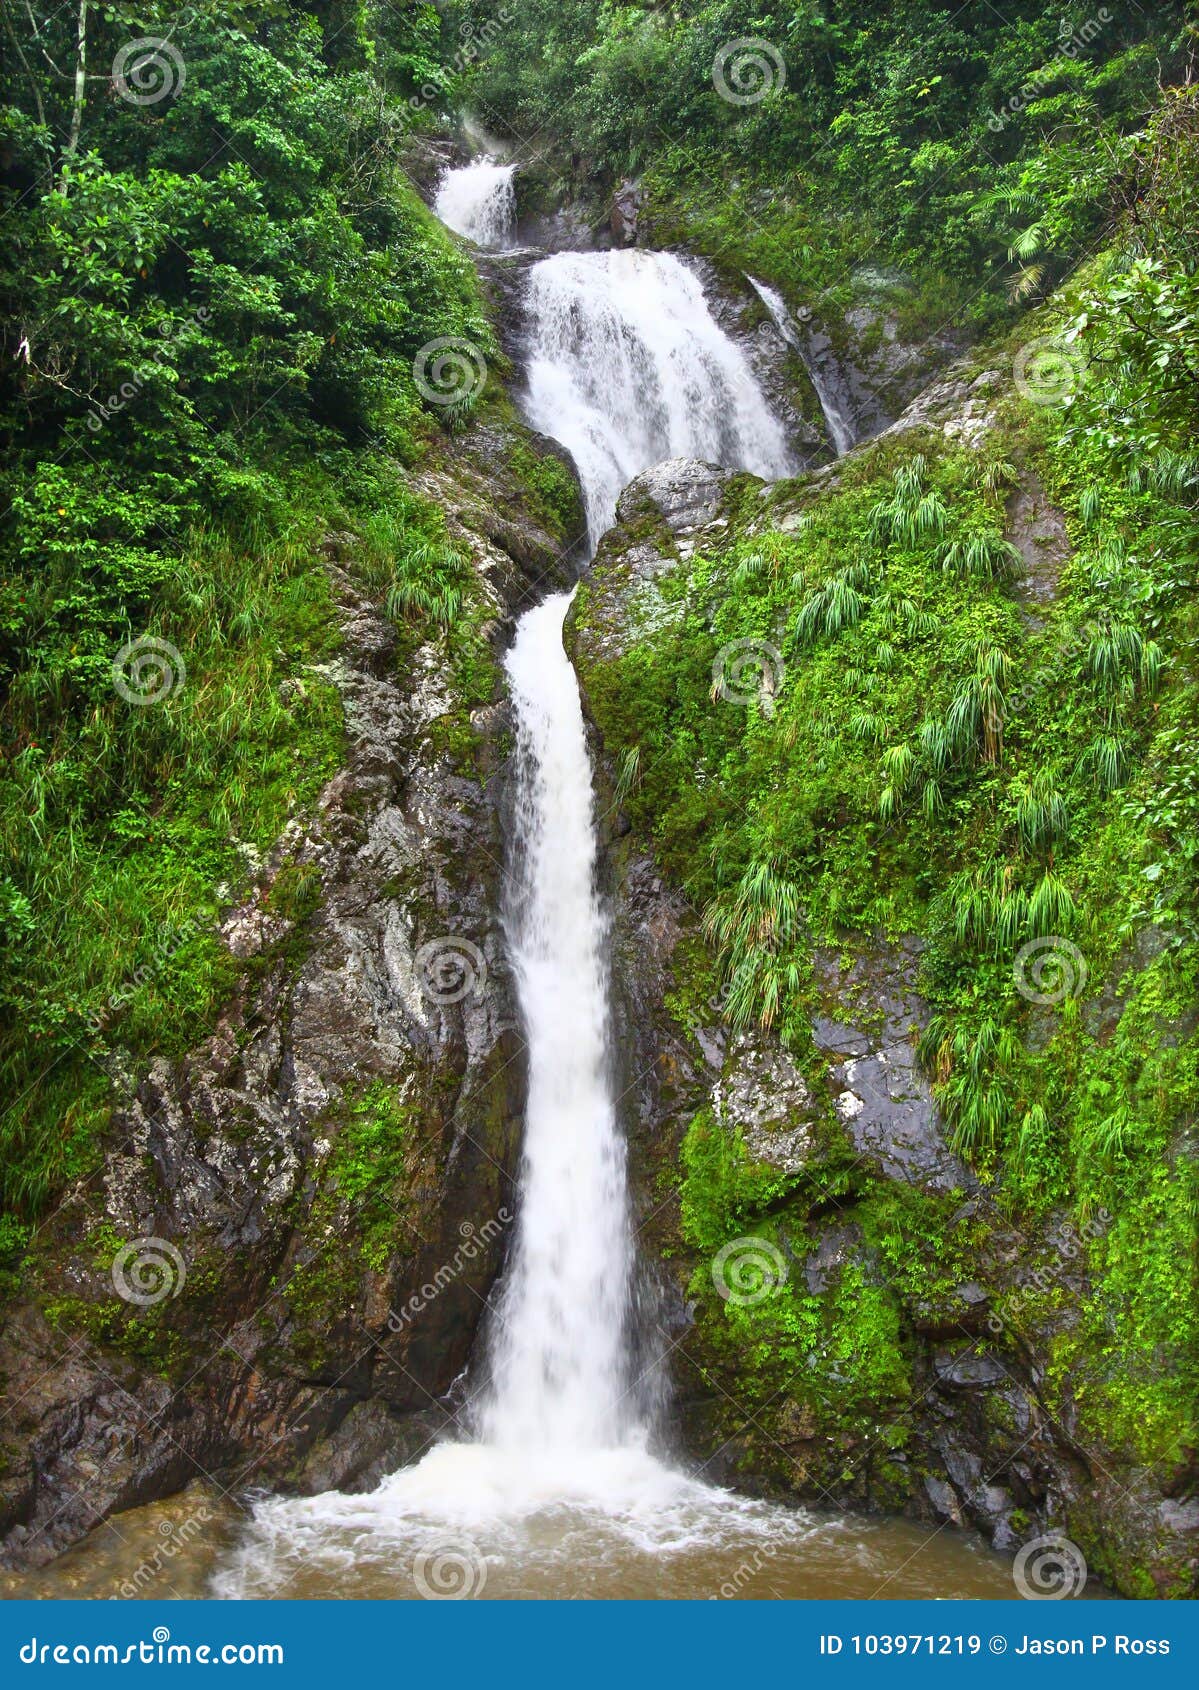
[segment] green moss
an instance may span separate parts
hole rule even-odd
[[[549,534],[560,541],[570,542],[578,539],[583,527],[582,510],[577,480],[565,463],[553,453],[538,454],[519,440],[508,449],[507,467],[520,479],[529,513],[543,525]]]
[[[295,1326],[288,1345],[296,1359],[315,1367],[321,1364],[329,1331],[343,1321],[358,1300],[364,1273],[382,1273],[395,1256],[411,1253],[413,1233],[405,1223],[422,1163],[417,1129],[428,1110],[402,1097],[395,1087],[380,1078],[346,1101],[321,1124],[321,1131],[334,1137],[333,1147],[322,1171],[320,1189],[303,1224],[308,1246],[289,1277],[282,1293]]]
[[[302,922],[314,913],[320,902],[321,884],[321,871],[315,863],[288,863],[281,868],[273,880],[265,899],[265,906],[270,913],[292,922]]]

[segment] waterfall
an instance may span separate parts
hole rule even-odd
[[[844,382],[835,370],[830,370],[828,359],[816,355],[810,343],[800,333],[789,313],[781,293],[750,275],[746,277],[764,303],[783,341],[799,355],[807,371],[818,400],[837,456],[842,456],[852,448],[858,437],[858,430]]]
[[[511,947],[528,1040],[529,1082],[521,1176],[519,1233],[498,1309],[492,1351],[492,1387],[479,1415],[484,1438],[504,1448],[586,1450],[620,1445],[632,1422],[625,1334],[632,1257],[624,1151],[613,1102],[608,1049],[607,928],[595,885],[596,843],[590,769],[576,678],[563,648],[562,627],[569,594],[550,598],[523,616],[506,664],[518,729],[516,874],[509,915]]]
[[[486,1382],[460,1422],[461,1441],[440,1443],[364,1497],[335,1494],[260,1502],[240,1546],[214,1580],[220,1596],[302,1593],[307,1578],[377,1575],[446,1542],[479,1584],[495,1567],[516,1594],[590,1594],[599,1575],[634,1579],[631,1595],[652,1592],[662,1557],[734,1555],[753,1542],[796,1553],[819,1531],[810,1516],[742,1498],[690,1477],[654,1455],[629,1341],[634,1258],[625,1157],[610,1066],[606,914],[596,886],[597,836],[580,692],[561,640],[569,594],[558,594],[523,614],[506,665],[516,723],[516,835],[510,846],[507,930],[528,1046],[529,1079],[515,1244],[491,1313]],[[526,409],[531,423],[569,447],[580,470],[593,545],[612,519],[618,494],[629,478],[667,456],[697,456],[776,477],[790,468],[785,439],[740,351],[715,323],[695,274],[669,253],[562,254],[535,264],[527,280],[531,346]],[[686,1594],[714,1575],[693,1562]],[[460,208],[468,198],[461,182],[446,183]],[[482,181],[483,164],[453,175]]]
[[[484,248],[495,250],[510,246],[515,225],[516,205],[513,181],[514,165],[501,163],[489,155],[484,155],[465,167],[448,170],[441,179],[434,204],[435,213],[448,227]]]
[[[676,255],[660,252],[561,253],[538,262],[529,271],[526,300],[528,339],[526,412],[533,425],[570,449],[581,478],[592,547],[613,521],[619,492],[637,473],[671,456],[699,458],[777,479],[793,470],[782,426],[770,411],[744,354],[714,321],[698,277]]]

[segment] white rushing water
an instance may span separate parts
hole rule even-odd
[[[450,228],[483,248],[501,250],[511,245],[515,226],[516,204],[512,164],[501,163],[489,155],[483,155],[465,167],[448,170],[441,179],[434,205],[437,216]]]
[[[517,727],[516,834],[510,851],[507,931],[528,1045],[529,1076],[516,1238],[490,1318],[486,1381],[459,1422],[459,1441],[440,1442],[365,1497],[340,1494],[263,1501],[214,1582],[217,1595],[424,1594],[440,1578],[447,1594],[543,1595],[704,1595],[750,1554],[758,1571],[781,1554],[793,1589],[824,1556],[826,1578],[857,1553],[873,1578],[871,1551],[839,1525],[736,1495],[687,1475],[654,1453],[643,1381],[635,1376],[631,1335],[635,1262],[625,1158],[611,1068],[606,915],[596,884],[597,834],[583,711],[561,633],[569,596],[562,593],[524,613],[506,664]],[[611,521],[617,495],[629,478],[666,456],[687,455],[778,476],[789,468],[785,439],[740,351],[715,324],[696,276],[671,254],[632,253],[558,255],[532,267],[528,298],[533,340],[527,407],[531,422],[571,448],[583,482],[593,541]]]
[[[529,271],[526,302],[529,337],[526,410],[533,425],[570,449],[582,480],[592,546],[612,523],[620,490],[639,472],[664,458],[692,457],[779,478],[793,469],[782,426],[770,411],[744,353],[714,321],[698,277],[674,254],[659,252],[560,253],[538,262]]]
[[[817,396],[836,454],[842,457],[857,441],[857,428],[847,396],[840,391],[795,324],[780,293],[769,285],[750,276],[746,277],[766,306],[783,341],[798,353],[804,364]]]
[[[596,844],[590,767],[576,677],[563,648],[562,626],[569,595],[556,595],[524,615],[506,664],[517,725],[517,834],[508,926],[517,986],[528,1038],[529,1084],[521,1174],[519,1231],[499,1306],[491,1358],[492,1385],[479,1417],[484,1438],[502,1449],[578,1450],[616,1447],[624,1441],[632,1419],[626,1336],[632,1257],[624,1147],[617,1121],[609,1065],[607,926],[596,888]]]

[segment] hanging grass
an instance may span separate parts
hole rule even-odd
[[[788,998],[798,992],[803,975],[796,956],[787,954],[798,934],[801,909],[798,888],[769,861],[758,861],[744,873],[731,896],[718,897],[708,905],[703,918],[704,933],[715,944],[727,989],[725,998],[726,1014],[734,1026],[774,1026]]]
[[[1016,807],[1016,821],[1021,841],[1025,849],[1034,854],[1046,854],[1065,844],[1069,836],[1069,821],[1065,801],[1054,783],[1052,775],[1046,770],[1038,770],[1022,784],[1018,791]]]
[[[943,572],[988,581],[1004,580],[1018,574],[1023,566],[1023,558],[1015,545],[993,532],[983,532],[948,541],[940,548],[939,559]]]

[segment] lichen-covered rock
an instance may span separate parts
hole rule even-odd
[[[812,1094],[803,1075],[787,1051],[755,1035],[741,1034],[732,1040],[723,1074],[711,1091],[716,1119],[740,1130],[749,1157],[791,1174],[803,1168],[813,1149],[812,1123],[815,1112]]]
[[[885,432],[896,435],[918,428],[931,428],[940,432],[946,440],[974,450],[983,444],[996,425],[996,405],[1002,391],[1000,374],[992,370],[980,371],[962,364],[953,368],[944,376],[921,390]]]

